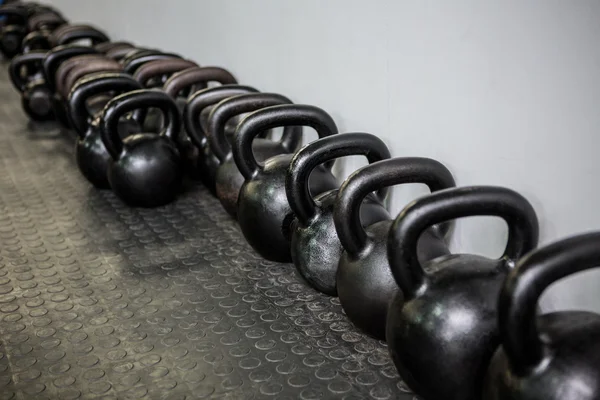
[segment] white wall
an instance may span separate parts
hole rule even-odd
[[[599,148],[600,106],[600,2],[592,0],[567,1],[547,0],[484,2],[477,0],[434,1],[362,0],[171,0],[106,0],[102,1],[56,0],[52,2],[74,21],[89,21],[106,30],[112,37],[181,53],[204,65],[224,65],[242,81],[263,90],[281,92],[296,101],[321,106],[335,117],[342,131],[368,131],[385,139],[396,156],[432,156],[448,165],[460,185],[481,184],[506,185],[524,194],[535,205],[540,217],[542,243],[583,231],[600,229]],[[455,249],[497,256],[503,248],[506,234],[503,222],[479,218],[459,222],[454,245]],[[546,298],[545,304],[553,308],[583,307],[600,311],[600,273],[591,271],[556,286]],[[393,207],[396,212],[416,190],[395,190]]]

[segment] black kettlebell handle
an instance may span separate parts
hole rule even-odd
[[[286,177],[286,194],[291,208],[300,223],[306,226],[317,213],[317,206],[310,192],[309,185],[309,179],[312,172],[316,167],[328,161],[343,157],[354,155],[365,155],[369,163],[377,162],[391,157],[390,151],[383,141],[374,135],[366,133],[345,133],[320,139],[308,144],[298,151],[293,158]],[[378,189],[378,197],[383,200],[387,196],[388,186]]]
[[[503,187],[485,186],[472,186],[442,190],[416,200],[402,210],[392,225],[388,239],[388,256],[392,273],[406,299],[417,295],[427,282],[428,277],[417,257],[417,243],[422,233],[431,226],[459,218],[474,216],[495,216],[504,219],[508,226],[508,238],[506,247],[502,258],[509,267],[525,253],[535,248],[538,242],[539,228],[537,216],[532,206],[523,196],[512,190]]]
[[[19,25],[27,25],[28,15],[27,11],[20,7],[11,4],[8,4],[0,6],[0,17],[10,18],[14,18],[19,21],[16,23]]]
[[[234,84],[225,85],[204,89],[196,92],[189,97],[183,112],[183,121],[187,134],[191,141],[196,147],[201,148],[206,144],[207,138],[203,127],[200,120],[200,117],[204,109],[221,101],[229,97],[237,95],[258,92],[258,90],[249,86],[245,86]]]
[[[183,90],[195,86],[202,85],[202,88],[205,88],[208,82],[217,82],[222,85],[227,84],[235,84],[238,82],[230,72],[223,68],[210,66],[204,67],[194,66],[175,73],[167,80],[163,86],[163,91],[174,98]]]
[[[181,119],[177,106],[174,100],[164,92],[150,89],[142,89],[125,93],[116,97],[109,101],[102,112],[101,123],[101,138],[109,154],[116,160],[121,156],[124,148],[122,140],[119,134],[118,127],[120,118],[127,113],[139,109],[158,108],[163,115],[163,119],[165,126],[159,134],[175,142],[176,142],[180,131]]]
[[[23,54],[17,56],[12,59],[9,65],[9,74],[11,81],[15,88],[21,92],[24,91],[27,84],[26,80],[22,79],[20,72],[22,66],[30,64],[41,63],[47,53],[44,51],[33,51],[29,53]]]
[[[106,53],[111,50],[117,48],[135,48],[135,47],[132,43],[125,41],[118,41],[114,42],[112,41],[109,41],[105,42],[99,43],[95,45],[94,46],[95,49],[102,53]]]
[[[169,58],[165,59],[156,60],[146,63],[138,68],[132,76],[141,83],[145,87],[152,78],[164,75],[170,75],[188,68],[198,66],[194,61],[178,58]]]
[[[59,36],[57,44],[60,45],[67,44],[78,40],[87,39],[91,40],[93,44],[108,42],[109,40],[108,36],[104,33],[95,28],[85,26],[80,29],[71,30]]]
[[[433,192],[455,186],[454,178],[448,169],[441,163],[433,159],[417,157],[408,157],[404,158],[395,158],[379,161],[368,165],[351,174],[341,187],[338,193],[334,210],[334,221],[340,242],[349,254],[356,257],[366,248],[370,240],[361,222],[360,215],[360,206],[367,195],[384,187],[410,183],[422,183],[427,185],[432,193]],[[449,226],[441,226],[443,233],[448,232]]]
[[[221,101],[212,109],[208,118],[208,122],[206,134],[213,153],[222,164],[231,152],[231,147],[225,133],[225,126],[230,119],[238,115],[255,111],[267,107],[285,104],[292,104],[291,100],[282,95],[274,93],[253,93],[251,94],[244,94],[230,97]],[[281,137],[281,143],[285,149],[295,149],[298,145],[301,139],[301,127],[291,126],[286,126]]]
[[[41,49],[48,50],[52,48],[52,46],[49,39],[49,35],[45,32],[41,31],[32,31],[25,36],[22,42],[22,46],[21,46],[23,53],[28,53],[32,51],[31,49],[35,46],[41,47]]]
[[[87,109],[86,102],[91,97],[102,93],[111,92],[122,93],[142,89],[141,84],[127,74],[121,73],[99,73],[79,80],[70,93],[67,102],[69,112],[68,115],[72,126],[81,138],[84,138],[87,130],[89,113]],[[140,123],[144,117],[138,113],[134,114]]]
[[[51,91],[55,91],[56,88],[55,75],[60,63],[69,58],[80,55],[91,54],[99,54],[99,52],[91,47],[75,45],[62,45],[64,46],[59,46],[48,52],[42,62],[44,76],[46,84]]]
[[[180,59],[183,57],[173,53],[165,53],[160,51],[150,50],[146,50],[138,53],[124,60],[124,72],[128,73],[132,75],[136,72],[138,68],[147,63],[152,61],[164,59],[171,59],[175,58]]]
[[[499,324],[504,349],[512,368],[517,374],[524,375],[541,364],[550,352],[546,350],[546,344],[542,341],[536,324],[538,303],[539,299],[545,290],[553,283],[570,275],[586,270],[598,267],[600,263],[600,232],[595,232],[580,235],[565,239],[531,252],[519,260],[517,266],[509,274],[500,295],[499,304]]]
[[[239,170],[246,180],[250,179],[264,168],[254,157],[252,146],[253,139],[261,133],[274,128],[285,126],[309,126],[316,130],[319,138],[333,135],[338,133],[338,129],[332,117],[326,111],[311,105],[288,104],[268,107],[253,112],[246,117],[238,124],[232,146],[233,157]],[[333,162],[329,162],[324,165],[329,169],[333,167]]]
[[[50,11],[36,14],[28,19],[28,30],[31,32],[37,31],[42,28],[46,28],[49,26],[60,26],[66,22],[63,17],[55,13]]]

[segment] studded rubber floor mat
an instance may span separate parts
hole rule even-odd
[[[222,210],[219,202],[200,186],[192,187],[172,205],[152,210],[128,208],[110,192],[93,189],[79,173],[72,157],[74,135],[51,124],[31,124],[22,112],[19,97],[8,81],[5,64],[0,67],[0,399],[71,399],[112,398],[181,399],[210,398],[245,399],[309,399],[330,398],[353,399],[414,399],[398,377],[384,344],[360,334],[346,318],[337,300],[320,294],[302,282],[292,265],[266,262],[253,253],[234,222]]]

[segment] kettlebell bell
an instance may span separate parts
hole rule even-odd
[[[498,307],[502,347],[495,353],[489,368],[482,399],[491,400],[510,399],[545,400],[600,400],[600,314],[583,311],[560,311],[537,316],[537,303],[543,292],[553,283],[572,274],[600,266],[600,232],[592,232],[561,240],[534,251],[523,257],[509,274],[501,290]]]
[[[309,179],[313,169],[325,162],[352,155],[364,155],[370,163],[390,158],[389,150],[382,140],[375,136],[367,133],[347,133],[322,138],[305,146],[295,154],[290,165],[286,179],[286,192],[288,201],[295,218],[292,228],[291,241],[291,258],[302,277],[314,288],[333,297],[337,295],[336,282],[336,273],[343,248],[338,237],[333,220],[334,204],[338,193],[337,189],[325,192],[313,198],[310,192]],[[369,226],[376,222],[392,219],[383,203],[387,193],[387,186],[376,193],[368,194],[360,207],[360,217],[363,226]]]
[[[225,84],[233,84],[237,83],[235,78],[228,70],[218,67],[191,67],[175,73],[165,82],[163,89],[168,95],[175,99],[182,114],[187,104],[187,99],[184,97],[179,97],[179,94],[188,90],[193,87],[195,89],[203,89],[207,87],[209,82],[217,82],[222,85]],[[191,177],[195,179],[200,179],[197,174],[196,161],[198,155],[198,151],[187,135],[180,135],[178,146],[183,159],[185,172]]]
[[[385,187],[410,183],[422,183],[427,185],[432,192],[455,186],[454,178],[448,169],[441,163],[430,158],[408,157],[383,160],[367,165],[350,175],[339,190],[334,207],[334,222],[338,237],[344,249],[340,258],[336,277],[337,291],[341,305],[351,322],[368,334],[378,339],[385,340],[385,330],[388,305],[398,290],[391,273],[386,250],[388,232],[393,220],[388,220],[379,222],[364,228],[360,217],[361,204],[368,194]],[[449,253],[444,238],[450,227],[446,225],[425,231],[419,243],[419,255],[422,260],[428,260]]]
[[[219,161],[215,179],[216,195],[227,213],[236,219],[237,211],[238,197],[245,178],[240,172],[232,156],[230,143],[226,133],[226,126],[228,122],[237,116],[271,106],[292,103],[289,99],[281,95],[272,93],[254,93],[235,96],[223,100],[213,107],[207,121],[207,134],[212,151]],[[250,142],[254,156],[258,162],[263,162],[267,159],[279,154],[295,152],[300,144],[302,136],[301,127],[286,126],[279,141],[257,138]]]
[[[148,89],[127,92],[114,98],[105,106],[101,119],[101,138],[112,159],[108,168],[108,179],[113,192],[127,204],[137,207],[154,207],[166,204],[174,200],[181,188],[183,172],[180,155],[176,145],[177,137],[180,133],[180,115],[174,100],[164,92]],[[127,113],[141,108],[159,108],[164,115],[165,127],[158,133],[139,133],[121,140],[118,127],[120,118]]]
[[[265,259],[278,262],[291,262],[290,237],[290,226],[293,216],[285,191],[286,174],[293,157],[292,153],[280,154],[269,158],[260,163],[254,153],[252,143],[255,137],[261,132],[281,126],[309,126],[316,130],[319,139],[339,133],[337,127],[330,115],[318,107],[308,105],[286,104],[263,108],[250,114],[239,123],[234,138],[232,152],[235,162],[245,181],[239,193],[237,216],[242,233],[253,249]],[[315,168],[311,174],[309,182],[310,191],[314,196],[337,187],[337,181],[330,171],[334,162],[328,162]],[[219,188],[217,175],[217,193]]]
[[[497,300],[504,278],[519,257],[536,247],[538,239],[538,222],[536,214],[530,203],[518,193],[502,187],[477,186],[456,188],[440,191],[414,201],[399,214],[391,228],[388,239],[388,255],[392,274],[401,291],[396,295],[388,310],[386,337],[392,358],[403,380],[415,393],[425,399],[471,400],[480,399],[485,371],[499,343]],[[471,216],[496,216],[504,219],[508,225],[509,235],[504,253],[498,260],[469,254],[458,254],[427,260],[419,259],[417,246],[420,236],[434,224]]]
[[[73,128],[78,136],[75,148],[75,157],[78,167],[85,178],[97,188],[102,189],[110,188],[107,173],[111,158],[102,141],[100,130],[100,111],[95,114],[90,115],[86,106],[87,101],[94,96],[105,93],[122,93],[142,89],[142,85],[126,73],[101,73],[81,79],[75,86],[68,97],[68,114]],[[120,137],[127,137],[134,129],[128,120],[120,120],[117,128]],[[138,126],[142,123],[142,117],[137,120]],[[140,113],[134,115],[140,116]]]
[[[205,129],[208,117],[208,112],[217,103],[229,97],[241,94],[254,93],[259,92],[252,87],[233,84],[225,84],[225,85],[213,87],[197,91],[189,97],[183,112],[183,119],[187,135],[197,150],[192,175],[197,176],[212,194],[216,196],[216,175],[220,162],[211,150]]]
[[[10,60],[20,52],[21,48],[21,44],[23,39],[27,33],[26,25],[28,16],[26,11],[19,7],[14,5],[7,4],[0,6],[0,17],[4,17],[6,20],[6,24],[0,29],[0,51],[5,58]]]

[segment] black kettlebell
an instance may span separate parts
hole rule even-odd
[[[333,212],[338,190],[331,190],[314,197],[310,193],[309,178],[314,168],[326,162],[342,157],[354,155],[365,155],[370,163],[392,157],[384,142],[376,136],[366,133],[346,133],[327,137],[310,143],[297,152],[291,162],[286,179],[286,192],[288,201],[295,218],[292,228],[291,241],[291,258],[298,271],[311,286],[322,292],[333,296],[337,295],[336,282],[337,269],[343,248],[337,235],[333,219]],[[387,220],[391,218],[383,202],[387,194],[387,186],[376,193],[368,194],[360,207],[360,216],[363,226],[369,226],[376,222]]]
[[[215,179],[216,195],[224,208],[233,218],[237,217],[238,196],[245,179],[238,168],[233,158],[230,142],[226,133],[226,125],[235,117],[267,107],[293,103],[289,99],[281,95],[272,93],[253,93],[234,96],[223,100],[213,107],[208,118],[206,131],[212,151],[219,161]],[[252,152],[257,162],[261,163],[276,155],[295,152],[301,143],[302,135],[301,127],[286,126],[279,141],[274,141],[262,138],[257,138],[251,141]]]
[[[290,237],[290,226],[293,216],[285,191],[286,174],[293,156],[291,153],[281,154],[266,159],[260,164],[254,154],[252,142],[259,133],[281,126],[308,126],[314,128],[320,138],[337,134],[338,130],[334,121],[328,113],[318,107],[307,105],[287,104],[263,108],[250,114],[239,123],[235,133],[232,151],[233,157],[245,181],[239,193],[237,215],[241,230],[249,244],[264,258],[271,261],[291,262]],[[315,196],[339,186],[331,171],[334,162],[328,162],[314,169],[309,181],[310,191]]]
[[[337,290],[340,302],[349,319],[361,330],[378,339],[385,339],[385,330],[388,305],[398,290],[391,273],[386,250],[388,232],[393,220],[382,221],[364,228],[360,218],[361,205],[369,193],[390,186],[411,183],[422,183],[427,185],[432,192],[455,186],[455,182],[451,173],[443,164],[432,159],[415,157],[416,158],[395,158],[372,163],[353,173],[341,186],[334,207],[334,222],[338,237],[344,249],[340,258],[336,278]],[[444,238],[450,227],[448,224],[425,231],[419,243],[419,255],[424,261],[449,253]]]
[[[252,87],[233,84],[227,84],[222,86],[212,87],[197,91],[189,97],[183,112],[183,119],[187,135],[197,150],[194,163],[192,176],[197,176],[212,194],[216,196],[216,175],[220,162],[211,149],[206,132],[206,128],[209,112],[214,105],[227,98],[236,95],[259,92]],[[231,138],[234,132],[231,132]]]
[[[536,214],[530,203],[518,193],[502,187],[475,186],[444,190],[414,201],[399,214],[390,230],[388,241],[388,255],[392,274],[401,291],[394,299],[388,310],[386,337],[393,360],[404,382],[418,395],[424,399],[472,400],[480,399],[485,372],[494,352],[500,344],[496,309],[498,296],[505,277],[518,258],[535,247],[538,240],[538,222]],[[504,253],[498,260],[470,254],[454,254],[427,261],[419,260],[417,247],[420,236],[432,225],[468,216],[496,216],[504,219],[508,225],[509,235]]]
[[[23,39],[27,33],[27,22],[28,14],[24,9],[15,5],[8,4],[0,6],[0,17],[5,18],[5,24],[0,31],[0,51],[6,59],[11,59],[19,53],[21,49],[21,44]]]
[[[101,138],[112,159],[108,169],[108,179],[112,189],[118,197],[131,206],[154,207],[166,204],[174,200],[181,188],[183,172],[181,157],[177,148],[177,137],[180,133],[181,118],[174,100],[164,92],[148,89],[144,89],[126,93],[112,99],[105,107],[101,119]],[[127,113],[141,108],[159,108],[164,115],[165,126],[160,133],[139,133],[121,140],[118,127],[120,118]]]
[[[544,400],[600,400],[600,314],[583,311],[572,311],[552,312],[537,317],[537,303],[543,292],[553,283],[572,274],[600,266],[600,231],[579,235],[556,242],[534,251],[523,257],[509,274],[501,291],[498,308],[502,347],[495,353],[489,368],[482,398],[489,400],[511,399]]]
[[[178,95],[187,93],[191,88],[198,89],[203,89],[207,87],[210,82],[217,82],[222,85],[225,84],[233,84],[237,83],[235,78],[228,70],[218,67],[200,67],[196,66],[174,73],[164,84],[163,89],[168,95],[175,99],[182,114],[187,104],[187,98]],[[180,135],[178,146],[184,162],[184,168],[186,172],[191,178],[196,179],[201,178],[197,175],[196,160],[199,154],[196,146],[192,143],[187,135]]]
[[[110,186],[107,175],[108,166],[112,160],[101,139],[100,126],[101,121],[100,117],[101,111],[95,114],[90,115],[86,104],[91,97],[106,93],[117,94],[142,89],[142,85],[126,73],[100,73],[79,80],[71,92],[68,99],[68,114],[73,128],[78,136],[75,148],[75,159],[80,170],[86,179],[96,187],[102,189],[108,189]],[[136,130],[129,120],[121,120],[117,128],[121,137],[126,137]],[[137,126],[142,123],[143,117],[137,119]],[[138,112],[136,116],[141,117]]]
[[[107,57],[122,62],[123,59],[133,52],[137,51],[137,48],[132,45],[122,44],[124,45],[115,46],[107,50],[105,53]]]

